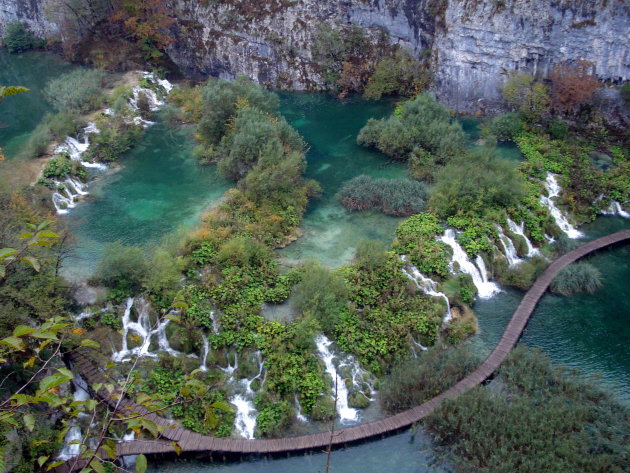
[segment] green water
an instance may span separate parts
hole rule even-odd
[[[323,189],[322,197],[310,203],[301,228],[305,234],[299,240],[280,251],[281,257],[290,265],[306,259],[316,259],[326,266],[335,267],[348,263],[354,254],[358,242],[367,239],[379,240],[388,244],[392,241],[395,229],[401,219],[387,216],[379,212],[349,212],[334,198],[342,183],[360,174],[366,174],[374,177],[401,178],[406,176],[406,166],[399,163],[389,163],[383,154],[357,145],[356,140],[359,131],[371,117],[380,118],[391,113],[393,109],[393,102],[371,102],[356,98],[340,100],[325,94],[283,93],[281,97],[281,110],[286,119],[305,139],[309,145],[307,177],[317,180]]]
[[[0,85],[19,85],[29,88],[29,92],[6,98],[0,108],[0,144],[7,159],[13,159],[19,151],[20,146],[25,142],[31,132],[41,120],[46,113],[54,111],[44,98],[43,91],[48,81],[75,67],[61,60],[58,56],[41,52],[31,52],[20,54],[9,54],[4,50],[0,48]]]
[[[109,242],[119,241],[127,245],[149,245],[157,242],[165,235],[183,226],[190,226],[196,223],[202,210],[218,200],[230,186],[229,182],[219,176],[214,166],[200,166],[192,155],[194,144],[191,126],[174,131],[159,123],[147,129],[143,142],[134,148],[121,159],[122,168],[117,172],[108,171],[105,175],[96,173],[96,179],[89,187],[90,196],[61,218],[70,228],[75,239],[73,255],[64,263],[64,275],[70,279],[82,279],[90,275],[100,258],[105,244]]]
[[[630,321],[630,300],[628,291],[630,278],[630,244],[598,252],[586,259],[600,269],[603,276],[603,287],[593,294],[579,294],[568,297],[559,296],[548,293],[543,297],[528,324],[521,342],[541,348],[555,361],[581,370],[589,374],[599,374],[603,384],[611,389],[622,399],[630,400]],[[521,291],[507,289],[492,299],[477,301],[474,307],[479,319],[480,333],[476,341],[486,351],[496,343],[523,295]],[[617,217],[603,217],[579,228],[586,234],[583,242],[620,230],[630,228],[630,220]]]

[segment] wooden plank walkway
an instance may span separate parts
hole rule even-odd
[[[416,423],[436,409],[443,400],[454,398],[483,382],[495,372],[516,344],[537,304],[558,272],[569,264],[597,250],[618,243],[630,240],[630,230],[624,230],[589,242],[562,256],[550,264],[546,270],[535,282],[522,299],[495,348],[476,370],[444,392],[418,406],[384,419],[335,431],[332,442],[333,446],[341,446],[348,443],[375,437],[404,429]],[[177,441],[184,452],[216,452],[237,454],[293,452],[327,448],[330,441],[330,433],[326,432],[281,439],[255,439],[249,440],[230,438],[216,438],[202,435],[186,430],[155,414],[147,414],[146,417],[165,427],[160,440],[137,440],[120,443],[117,448],[117,455],[153,454],[175,452],[175,448],[171,441]],[[84,354],[73,352],[69,357],[74,366],[90,385],[107,382],[106,378]],[[119,400],[114,398],[102,387],[94,396],[105,401],[114,409]],[[125,405],[131,412],[144,413],[145,409],[126,400],[120,400],[120,406]],[[62,473],[69,473],[67,468]]]

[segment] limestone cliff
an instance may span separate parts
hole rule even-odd
[[[170,9],[178,20],[172,31],[177,40],[167,51],[173,61],[189,76],[211,75],[228,78],[244,74],[263,84],[299,90],[317,88],[322,84],[320,70],[313,60],[313,43],[320,24],[356,24],[376,35],[381,29],[388,32],[390,41],[410,49],[417,55],[429,56],[435,75],[434,87],[440,98],[459,109],[490,108],[497,103],[500,85],[509,73],[517,70],[544,76],[553,65],[566,60],[584,59],[592,62],[600,79],[616,82],[630,80],[630,9],[624,0],[207,0],[168,0]],[[9,19],[18,18],[27,21],[34,31],[41,35],[63,34],[64,30],[46,11],[51,0],[0,0],[0,31]]]

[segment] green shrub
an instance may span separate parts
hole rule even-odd
[[[593,293],[602,286],[602,276],[600,271],[594,266],[587,262],[576,262],[560,270],[551,283],[550,288],[552,292],[566,296],[581,292]]]
[[[114,313],[102,313],[100,317],[101,323],[107,327],[113,330],[118,331],[122,330],[123,326],[122,321],[120,316]]]
[[[517,265],[508,267],[502,272],[499,275],[498,279],[501,284],[515,287],[522,290],[526,290],[530,288],[533,283],[543,272],[548,264],[548,261],[544,258],[540,256],[536,256],[528,260],[522,262]]]
[[[398,50],[393,57],[384,59],[378,62],[365,87],[364,93],[364,97],[370,99],[379,100],[385,95],[409,96],[418,93],[427,88],[430,81],[430,74],[407,50]]]
[[[85,180],[87,176],[87,171],[79,162],[73,161],[66,155],[58,155],[48,160],[42,172],[43,178],[62,178],[69,175],[73,175]]]
[[[17,20],[13,20],[8,22],[5,28],[4,41],[7,48],[10,53],[20,53],[32,49],[43,48],[45,45],[45,40],[38,39],[28,28],[26,24]]]
[[[538,473],[542,472],[621,473],[628,470],[630,419],[628,407],[594,384],[596,380],[551,364],[549,358],[540,351],[517,347],[501,366],[497,380],[486,386],[479,386],[451,400],[444,401],[425,421],[425,426],[441,447],[455,455],[457,471],[473,471],[481,473]]]
[[[143,249],[136,247],[124,246],[119,242],[106,244],[103,255],[96,269],[93,279],[109,287],[134,291],[139,288],[147,272],[148,267],[145,258]]]
[[[567,134],[568,134],[569,128],[567,123],[561,120],[555,119],[551,119],[548,124],[548,131],[552,138],[557,139],[562,139],[566,138]]]
[[[258,436],[268,437],[281,435],[285,429],[289,426],[291,418],[292,410],[287,401],[263,402],[258,398],[255,403],[258,413],[256,420],[256,429]]]
[[[512,141],[523,129],[523,124],[517,113],[505,113],[507,114],[500,115],[493,118],[488,125],[487,130],[500,141]]]
[[[523,177],[512,163],[498,156],[495,151],[488,149],[482,149],[463,155],[452,160],[438,173],[435,187],[432,193],[429,205],[432,211],[442,218],[460,214],[471,214],[482,215],[490,209],[496,208],[501,209],[517,206],[525,196],[525,185]]]
[[[105,76],[102,72],[92,69],[76,69],[76,70],[66,73],[50,81],[46,87],[44,93],[47,99],[54,107],[58,111],[65,111],[67,112],[76,111],[80,113],[84,113],[97,108],[101,105],[104,96],[103,89],[103,81]]]
[[[425,201],[427,197],[427,191],[425,185],[419,182],[406,179],[396,179],[374,178],[364,175],[360,175],[344,183],[336,196],[345,207],[352,211],[359,211],[377,208],[387,215],[402,216],[408,216],[422,212],[425,208]]]
[[[328,333],[333,333],[341,312],[348,304],[348,290],[342,277],[334,272],[315,263],[310,263],[304,267],[301,281],[295,286],[293,305],[299,312],[313,316],[319,323],[323,330]]]
[[[412,151],[418,148],[422,148],[443,160],[458,154],[463,149],[466,138],[460,124],[451,120],[448,110],[429,93],[425,93],[400,105],[395,114],[386,119],[376,120],[370,119],[366,125],[360,132],[356,140],[359,145],[375,147],[390,157],[397,159],[407,159]]]
[[[460,345],[455,347],[448,348],[437,346],[424,353],[418,358],[405,361],[394,367],[390,375],[381,383],[380,400],[382,406],[388,413],[395,413],[416,406],[446,390],[475,369],[479,365],[479,360],[467,345]]]
[[[40,156],[46,153],[53,139],[53,137],[49,126],[44,123],[39,123],[35,129],[31,133],[27,141],[24,145],[20,152],[20,157],[26,159]]]

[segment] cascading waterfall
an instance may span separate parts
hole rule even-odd
[[[518,256],[516,249],[512,241],[508,236],[504,234],[503,229],[497,225],[497,230],[499,238],[504,250],[504,254],[508,262],[509,266],[514,266],[519,264],[523,261]]]
[[[351,422],[356,422],[359,417],[358,410],[349,406],[348,401],[349,392],[346,386],[345,381],[338,373],[338,371],[333,362],[335,355],[329,350],[332,343],[325,335],[321,334],[316,337],[316,342],[317,348],[324,363],[326,368],[326,372],[331,376],[333,383],[333,397],[335,390],[335,385],[337,392],[337,400],[336,402],[338,414],[342,423]]]
[[[206,335],[202,333],[203,346],[203,350],[202,354],[200,367],[199,369],[204,372],[208,372],[207,363],[207,359],[209,352],[209,341]]]
[[[580,238],[584,234],[571,225],[566,217],[555,204],[553,198],[560,196],[561,189],[554,175],[548,172],[545,182],[545,187],[549,196],[541,196],[540,200],[543,205],[547,207],[550,213],[554,219],[557,225],[569,238],[574,239]]]
[[[236,409],[235,428],[240,436],[247,439],[253,439],[255,431],[257,413],[253,401],[255,394],[251,386],[254,381],[261,378],[263,374],[264,366],[260,352],[256,352],[256,357],[258,365],[258,372],[253,378],[249,379],[245,378],[236,383],[235,388],[238,392],[230,398],[229,402],[234,405]],[[232,376],[228,382],[234,382]],[[264,384],[264,377],[261,383]]]
[[[171,348],[167,339],[165,330],[170,321],[168,320],[162,320],[158,323],[156,328],[152,329],[150,324],[149,311],[150,307],[147,301],[140,297],[136,303],[135,298],[129,298],[126,303],[124,314],[122,320],[123,327],[122,346],[120,351],[116,352],[111,356],[113,360],[119,362],[128,361],[131,355],[157,357],[159,353],[151,353],[149,350],[152,337],[156,334],[158,341],[159,351],[163,351],[175,356],[181,353]],[[141,340],[140,345],[131,349],[128,348],[128,335],[130,331],[137,335]],[[131,320],[131,310],[135,305],[138,305],[138,319],[136,323]]]
[[[507,221],[509,230],[513,233],[520,236],[524,238],[526,245],[528,250],[527,257],[531,257],[539,255],[540,251],[534,247],[530,240],[527,236],[524,229],[524,221],[519,226],[512,220],[508,218]]]
[[[128,470],[133,470],[136,463],[137,455],[127,455],[120,458],[121,459],[122,466]],[[131,431],[123,435],[121,441],[125,442],[126,441],[131,441],[135,439],[135,432]]]
[[[607,209],[602,211],[603,214],[608,215],[616,215],[620,216],[624,218],[630,218],[630,213],[624,211],[621,205],[618,201],[612,201]]]
[[[79,423],[81,419],[89,417],[87,413],[82,412],[78,415],[77,419],[73,419],[64,439],[64,446],[56,458],[61,461],[66,461],[77,456],[81,453],[81,444],[83,441],[83,436],[82,429]],[[76,373],[72,382],[74,390],[73,397],[73,402],[78,402],[83,403],[89,399],[90,395],[87,388],[87,383]]]
[[[408,259],[406,255],[402,255],[401,260],[408,264],[411,272],[408,272],[404,267],[402,270],[405,275],[415,283],[418,288],[428,295],[441,298],[445,301],[447,309],[442,324],[443,326],[451,322],[452,316],[449,299],[444,293],[437,291],[437,283],[431,279],[423,275],[415,266],[408,262]]]
[[[101,133],[95,123],[89,122],[80,134],[78,138],[68,137],[53,151],[57,154],[66,153],[73,161],[78,161],[85,167],[103,171],[107,169],[107,165],[103,163],[98,163],[81,160],[83,155],[90,147],[89,134],[96,134]],[[68,214],[68,209],[75,207],[77,198],[89,194],[85,189],[85,185],[69,178],[62,184],[56,183],[57,189],[52,196],[52,202],[58,214]],[[164,103],[153,90],[137,86],[133,90],[133,95],[129,100],[129,106],[134,110],[138,110],[137,104],[140,94],[146,94],[151,111],[157,111]],[[172,90],[173,86],[169,81],[156,78],[152,73],[140,72],[143,78],[159,84],[163,89],[166,96]],[[144,119],[137,115],[132,121],[135,125],[141,125],[145,128],[155,123]],[[107,108],[102,113],[106,115],[114,115],[113,109]],[[75,188],[75,193],[68,190],[68,184]],[[70,185],[68,181],[74,182]]]
[[[301,407],[297,394],[295,394],[294,399],[295,403],[296,415],[297,420],[304,423],[307,423],[308,421],[307,417],[302,413]]]
[[[442,237],[437,238],[452,248],[453,252],[453,258],[451,262],[451,271],[453,271],[453,263],[457,262],[461,271],[471,276],[474,284],[477,289],[479,297],[483,299],[490,298],[501,290],[495,283],[488,281],[485,265],[482,258],[478,256],[476,260],[477,266],[471,262],[467,255],[456,239],[455,232],[451,229],[447,229]]]

